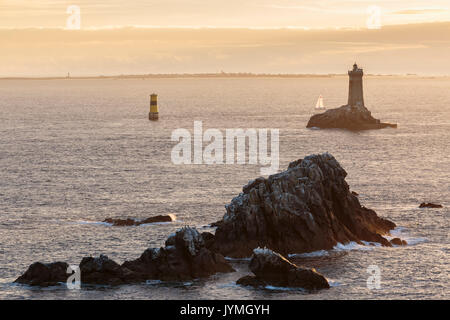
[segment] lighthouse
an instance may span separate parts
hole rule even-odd
[[[157,101],[157,94],[154,94],[154,93],[150,95],[150,105],[149,120],[158,120],[159,116]]]
[[[362,80],[363,74],[363,70],[357,66],[356,61],[352,70],[348,71],[349,79],[349,86],[348,105],[353,106],[364,106],[363,91],[363,85]]]

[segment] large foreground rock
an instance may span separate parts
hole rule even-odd
[[[211,251],[206,248],[204,239],[200,233],[194,228],[188,228],[186,227],[173,234],[166,240],[164,248],[156,249],[147,249],[137,260],[125,262],[123,266],[139,274],[144,278],[149,279],[174,280],[184,280],[205,277],[209,276],[218,272],[230,272],[234,271],[222,255]]]
[[[330,288],[328,282],[324,276],[319,273],[314,269],[307,269],[298,267],[279,254],[267,249],[262,249],[258,248],[255,249],[249,265],[250,270],[256,275],[254,276],[247,276],[242,278],[237,281],[237,284],[256,286],[254,287],[271,285],[281,287],[300,287],[310,290]]]
[[[326,153],[321,155],[311,155],[291,163],[286,171],[270,176],[266,179],[262,177],[252,181],[243,187],[243,192],[232,200],[226,207],[227,211],[222,220],[218,223],[214,240],[210,241],[212,249],[226,256],[239,258],[251,256],[254,248],[266,247],[285,255],[291,253],[300,253],[332,248],[338,243],[346,243],[352,241],[363,243],[360,241],[377,242],[385,246],[392,246],[390,242],[382,236],[395,227],[394,223],[379,217],[374,211],[361,206],[357,197],[351,193],[345,178],[347,174],[332,155]]]
[[[307,128],[315,127],[320,128],[340,128],[352,130],[362,130],[379,129],[389,127],[396,128],[398,124],[383,123],[379,120],[372,117],[371,112],[364,106],[355,106],[345,105],[338,108],[328,110],[323,113],[313,115],[308,122]]]
[[[80,269],[81,283],[88,284],[115,285],[140,282],[153,279],[158,280],[187,280],[209,276],[219,272],[229,272],[234,271],[222,255],[211,251],[206,247],[203,237],[195,228],[186,227],[179,230],[167,239],[164,248],[148,248],[137,260],[127,261],[120,265],[103,254],[98,257],[84,257],[79,265]],[[66,281],[69,276],[67,272],[68,264],[64,262],[58,262],[47,264],[38,262],[32,264],[24,274],[18,278],[15,282],[32,285],[41,286],[55,285]]]

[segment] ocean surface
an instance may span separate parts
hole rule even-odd
[[[323,95],[326,108],[339,107],[347,102],[348,81],[346,77],[330,78],[234,78],[202,79],[0,80],[0,299],[437,299],[449,299],[450,241],[450,89],[450,79],[364,78],[365,102],[372,114],[383,121],[398,123],[398,128],[359,132],[339,130],[314,130],[305,128],[319,94]],[[12,283],[33,262],[66,261],[70,264],[78,264],[84,256],[105,254],[119,263],[136,258],[147,248],[162,246],[167,236],[185,225],[195,226],[201,231],[210,231],[208,224],[221,218],[225,212],[224,206],[241,191],[244,184],[260,175],[260,165],[174,165],[171,160],[171,151],[176,142],[171,141],[171,132],[181,127],[193,132],[194,120],[203,121],[203,128],[280,128],[280,172],[292,161],[314,153],[331,152],[348,173],[347,181],[353,191],[358,192],[361,203],[398,224],[394,234],[408,241],[409,246],[388,248],[343,244],[332,250],[292,256],[294,263],[315,268],[329,279],[332,288],[310,293],[298,289],[278,288],[253,289],[234,285],[237,279],[249,273],[246,260],[230,261],[238,272],[185,282],[152,282],[117,287],[91,286],[69,291],[64,285],[47,288],[33,288]],[[144,225],[136,227],[114,227],[100,222],[109,217],[140,218],[169,213],[177,215],[174,223]],[[148,122],[149,96],[153,91],[159,94],[160,122]],[[368,268],[377,265],[381,273],[380,290],[367,288]],[[422,201],[442,203],[444,209],[418,209]]]

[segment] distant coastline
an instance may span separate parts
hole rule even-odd
[[[59,76],[37,77],[0,77],[0,80],[72,80],[95,79],[150,79],[173,78],[322,78],[347,77],[347,74],[276,74],[254,73],[229,73],[222,72],[218,73],[179,73],[161,74],[121,75],[110,75],[106,76],[102,75],[94,76]],[[450,78],[450,75],[444,75],[430,76],[414,74],[366,74],[365,77],[379,77],[402,78],[418,78],[423,79],[446,78]]]

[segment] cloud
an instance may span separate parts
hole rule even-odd
[[[355,60],[362,64],[368,73],[403,73],[450,74],[450,22],[407,25],[387,26],[377,30],[360,29],[338,30],[264,29],[209,28],[120,28],[68,31],[60,29],[0,29],[0,45],[2,52],[0,63],[1,76],[21,76],[38,75],[42,76],[65,75],[68,71],[73,75],[101,75],[161,73],[193,73],[225,71],[231,72],[282,73],[343,73]]]
[[[417,15],[426,14],[443,13],[449,11],[446,9],[411,9],[407,10],[402,10],[393,12],[393,14],[402,15]]]

